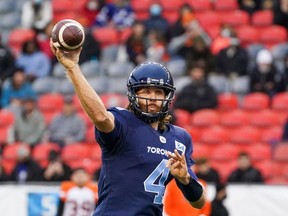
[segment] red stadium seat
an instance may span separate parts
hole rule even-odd
[[[73,6],[73,2],[72,2],[69,0],[52,0],[52,6],[53,12],[63,12],[71,10],[71,6]],[[70,7],[67,6],[69,5]]]
[[[217,126],[213,126],[215,127],[211,127],[203,129],[201,135],[200,142],[204,144],[215,145],[219,145],[225,143],[228,139],[229,134],[228,134],[226,130],[221,127]]]
[[[61,157],[63,161],[72,167],[75,168],[78,166],[83,165],[83,161],[86,159],[89,159],[90,152],[89,151],[89,145],[87,145],[83,143],[75,143],[71,144],[64,146],[61,153]]]
[[[6,145],[9,141],[10,132],[10,128],[0,128],[0,146],[2,145]]]
[[[31,150],[29,145],[25,143],[18,142],[7,145],[6,145],[3,150],[2,160],[2,164],[6,173],[9,174],[12,172],[16,164],[17,160],[17,155],[18,149],[23,147],[24,148],[28,149],[29,151]]]
[[[261,128],[276,126],[280,125],[281,123],[277,113],[272,111],[269,109],[263,109],[256,112],[254,113],[249,116],[249,121],[250,125]]]
[[[120,42],[121,44],[125,44],[128,39],[132,33],[132,28],[126,28],[122,30],[121,29]]]
[[[120,93],[104,93],[100,95],[100,99],[101,98],[103,102],[107,109],[108,108],[114,106],[116,106],[123,107],[123,108],[127,106],[128,102],[127,96]]]
[[[288,112],[288,92],[281,92],[283,93],[279,93],[273,96],[272,101],[271,108],[276,111],[284,112]]]
[[[94,127],[94,124],[93,123],[85,112],[80,111],[80,112],[77,113],[84,121],[86,125],[87,130],[88,129]]]
[[[279,143],[277,142],[281,141],[283,131],[283,127],[281,126],[274,126],[265,129],[261,131],[261,142],[268,143]]]
[[[183,109],[174,109],[174,114],[176,118],[176,123],[174,124],[181,126],[185,126],[189,124],[189,122],[191,114],[187,111]]]
[[[102,27],[100,28],[95,28],[92,33],[95,38],[100,44],[102,48],[113,45],[115,45],[119,44],[119,35],[118,31],[114,28],[108,27]]]
[[[12,51],[15,56],[18,56],[22,48],[23,43],[34,38],[36,34],[35,33],[32,29],[16,28],[10,32],[10,33],[8,37],[8,45],[9,47]]]
[[[258,112],[261,109],[265,109],[269,108],[270,103],[270,99],[268,95],[263,93],[249,93],[243,97],[242,106],[243,109],[249,111],[254,111]]]
[[[1,109],[0,112],[0,128],[10,128],[14,123],[14,114],[12,112],[5,109]]]
[[[287,42],[287,29],[281,26],[277,25],[274,25],[261,29],[260,34],[260,43],[264,44],[267,48],[271,48],[277,44]]]
[[[238,104],[238,96],[236,94],[230,93],[223,93],[218,95],[218,107],[217,107],[219,111],[228,111],[232,110],[237,109],[239,105]]]
[[[205,30],[210,28],[214,26],[220,26],[221,21],[218,13],[214,11],[203,11],[205,12],[198,13],[196,14],[196,18],[200,24]]]
[[[249,45],[257,43],[259,43],[260,38],[259,31],[258,29],[252,26],[248,25],[242,25],[244,26],[240,26],[236,29],[237,33],[237,36],[239,39],[241,43],[241,46],[246,47]]]
[[[174,24],[177,20],[179,17],[179,12],[177,10],[173,11],[166,11],[168,10],[162,12],[163,16],[170,24]]]
[[[201,135],[202,133],[202,129],[198,128],[200,127],[195,127],[188,125],[190,126],[186,126],[185,128],[192,138],[192,142],[199,142],[200,140]]]
[[[219,123],[219,115],[217,111],[212,109],[201,109],[203,110],[199,110],[193,113],[191,120],[191,125],[197,127],[207,127],[211,126],[216,125]]]
[[[238,5],[237,0],[218,0],[214,2],[214,8],[215,10],[226,11],[228,10],[231,11],[238,9]]]
[[[237,168],[237,162],[236,160],[230,161],[221,161],[215,160],[217,161],[211,161],[211,167],[212,167],[217,170],[220,176],[220,181],[222,182],[226,182],[228,177],[230,176],[231,172]]]
[[[220,122],[220,126],[221,125],[227,128],[233,128],[240,127],[246,125],[247,125],[249,119],[249,115],[244,111],[240,109],[235,109],[237,110],[234,110],[221,114]]]
[[[210,157],[214,162],[219,161],[234,161],[237,157],[239,153],[239,151],[238,147],[233,145],[234,144],[224,144],[226,145],[222,145],[214,149],[211,153],[211,157]]]
[[[252,163],[261,161],[270,160],[272,156],[272,152],[271,147],[269,144],[257,144],[253,145],[253,144],[249,146],[250,147],[246,149],[246,152],[250,155],[252,162]]]
[[[185,0],[160,0],[159,3],[161,4],[164,11],[177,11],[177,13],[180,8],[185,2]]]
[[[55,151],[60,152],[60,147],[55,143],[48,142],[46,143],[41,143],[37,145],[33,148],[32,155],[32,156],[36,162],[37,161],[40,165],[40,166],[44,168],[47,167],[48,163],[49,155],[50,151],[54,150]]]
[[[63,104],[64,102],[64,98],[62,94],[52,93],[47,93],[49,94],[44,94],[39,96],[38,101],[38,107],[40,111],[44,113],[47,112],[58,112],[62,111]]]
[[[273,24],[273,11],[271,10],[261,10],[254,12],[251,16],[251,23],[253,26],[262,27],[269,26]]]
[[[266,184],[269,185],[283,185],[287,186],[288,185],[288,181],[285,177],[281,176],[274,176],[272,177],[266,181]]]
[[[131,6],[136,13],[139,11],[143,11],[148,12],[149,10],[150,5],[154,2],[151,0],[140,0],[142,1],[136,0],[131,0]]]
[[[195,159],[203,157],[210,158],[211,154],[211,152],[210,147],[201,143],[193,143],[193,149],[192,158]]]
[[[211,1],[212,0],[186,0],[186,4],[187,3],[191,6],[193,10],[197,12],[197,11],[201,11],[212,10],[213,5]]]
[[[87,128],[86,132],[86,136],[85,137],[86,143],[93,144],[93,145],[97,143],[95,137],[95,127],[89,127],[91,128]]]
[[[248,13],[244,11],[240,10],[233,10],[235,11],[225,12],[218,13],[222,24],[228,24],[234,27],[238,27],[246,25],[249,25],[250,18]]]
[[[237,128],[231,131],[230,136],[230,142],[237,144],[250,144],[260,142],[261,135],[260,130],[250,126],[249,126],[246,125],[239,128]]]
[[[261,173],[263,177],[265,182],[266,182],[273,177],[278,175],[281,174],[281,167],[279,167],[277,163],[276,163],[272,160],[267,160],[263,161],[260,161],[256,162],[253,164]]]
[[[274,150],[273,157],[274,161],[281,162],[288,162],[288,143],[281,143],[277,145]]]

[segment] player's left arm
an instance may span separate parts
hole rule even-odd
[[[167,163],[167,167],[169,168],[170,172],[175,178],[177,185],[182,192],[185,197],[194,208],[198,208],[199,209],[203,207],[206,201],[203,187],[196,179],[192,177],[188,170],[188,166],[186,161],[185,154],[180,155],[178,151],[175,148],[174,153],[172,153],[168,152],[168,155],[169,159]]]

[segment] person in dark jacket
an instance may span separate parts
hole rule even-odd
[[[182,91],[177,94],[176,99],[174,104],[174,108],[183,109],[188,111],[192,113],[198,110],[208,108],[216,108],[218,103],[217,102],[217,95],[215,91],[211,85],[207,82],[205,74],[203,67],[198,66],[194,66],[189,70],[189,74],[191,79],[191,83],[186,86],[182,89]]]
[[[216,194],[214,200],[212,202],[211,215],[209,216],[229,216],[229,213],[226,207],[224,206],[223,201],[226,199],[227,195],[226,190],[226,186],[223,184],[219,184],[217,185],[216,186]]]

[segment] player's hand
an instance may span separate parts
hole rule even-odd
[[[75,50],[67,51],[62,50],[53,46],[53,43],[51,38],[50,41],[50,47],[53,53],[57,58],[60,63],[68,70],[72,69],[77,65],[79,61],[79,57],[82,49],[82,47],[79,48]]]
[[[168,152],[168,155],[169,159],[166,165],[169,169],[171,174],[176,178],[182,183],[184,184],[188,184],[190,179],[190,175],[188,172],[187,164],[186,161],[184,153],[181,156],[179,153],[175,148],[174,153]]]

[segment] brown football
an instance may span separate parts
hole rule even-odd
[[[82,46],[84,42],[85,38],[85,34],[83,26],[78,22],[74,20],[70,19],[65,19],[56,23],[52,30],[52,34],[51,34],[53,45],[58,48],[64,50],[68,51],[70,50],[74,50]]]

